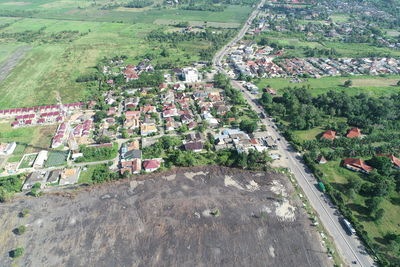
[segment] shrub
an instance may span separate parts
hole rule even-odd
[[[23,225],[22,225],[18,227],[13,230],[14,233],[18,235],[21,235],[26,232],[26,227]]]
[[[9,252],[10,257],[15,258],[17,258],[23,255],[24,251],[24,248],[20,247],[17,248]]]

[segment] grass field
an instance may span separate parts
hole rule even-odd
[[[57,126],[45,126],[35,127],[19,128],[15,129],[11,128],[10,124],[6,123],[2,123],[0,126],[0,142],[5,142],[5,143],[14,141],[18,144],[16,149],[13,155],[20,155],[24,153],[30,153],[37,152],[41,150],[49,148],[52,136],[53,136]]]
[[[88,21],[111,22],[117,21],[127,23],[153,23],[158,19],[178,19],[182,21],[204,21],[230,23],[243,23],[252,9],[248,6],[230,5],[222,12],[184,10],[173,8],[158,7],[136,8],[127,8],[121,7],[113,9],[102,9],[103,5],[110,2],[101,0],[95,2],[79,0],[46,0],[24,1],[16,2],[5,0],[0,0],[0,15],[8,16],[29,17],[67,20]]]
[[[24,156],[21,163],[20,162],[19,169],[31,168],[32,167],[35,160],[37,156],[37,154],[29,154],[31,155]]]
[[[310,78],[301,83],[290,83],[290,79],[282,78],[260,79],[256,81],[256,85],[261,89],[265,88],[268,85],[277,90],[278,94],[282,94],[282,89],[286,87],[298,87],[305,86],[310,88],[309,91],[313,96],[325,93],[330,90],[339,91],[345,91],[352,95],[363,93],[374,96],[382,96],[389,95],[400,92],[400,87],[395,84],[400,80],[400,76],[391,76],[387,77],[373,76],[354,76],[352,77],[325,77],[317,79],[313,78]],[[349,79],[353,81],[353,86],[348,88],[342,86],[344,82]]]
[[[58,21],[51,20],[26,18],[16,22],[1,31],[11,33],[18,33],[28,30],[36,31],[45,26],[44,32],[50,34],[70,30],[76,30],[86,34],[71,42],[47,43],[36,43],[15,68],[5,81],[0,84],[0,93],[2,97],[0,101],[0,108],[21,107],[55,103],[57,90],[65,103],[85,99],[86,85],[74,82],[80,74],[91,72],[100,58],[120,55],[127,55],[131,61],[146,54],[159,55],[164,47],[168,49],[170,56],[166,57],[158,57],[152,64],[171,62],[176,62],[176,64],[184,64],[198,60],[198,53],[201,49],[209,47],[209,43],[203,42],[183,42],[174,47],[158,43],[152,43],[145,40],[146,34],[152,30],[159,29],[168,29],[168,26],[163,26],[147,24],[127,24],[94,22]],[[3,49],[12,51],[8,43]],[[0,50],[4,46],[0,43]],[[16,42],[15,46],[20,45]]]
[[[86,167],[86,170],[82,170],[80,173],[80,176],[78,180],[78,183],[86,183],[90,184],[94,182],[92,180],[91,178],[95,169],[101,164],[97,165],[90,165]]]

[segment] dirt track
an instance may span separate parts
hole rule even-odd
[[[16,200],[12,203],[0,205],[0,266],[10,266],[13,261],[8,256],[9,251],[18,246],[25,247],[25,254],[14,262],[21,266],[283,266],[332,266],[320,244],[319,237],[314,230],[298,202],[291,199],[292,189],[286,178],[276,174],[255,173],[219,167],[199,167],[188,169],[178,169],[164,173],[141,176],[139,180],[127,180],[81,189],[77,191],[48,195],[38,198],[24,197]],[[13,235],[12,230],[22,224],[27,224],[27,232],[20,236]],[[25,218],[18,218],[18,212],[25,208],[31,209],[30,215]],[[219,216],[214,216],[209,213],[216,207],[219,211]]]
[[[0,83],[8,76],[18,63],[32,47],[28,46],[24,46],[17,48],[12,55],[7,58],[0,66]]]

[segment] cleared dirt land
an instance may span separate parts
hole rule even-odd
[[[299,202],[291,197],[293,190],[286,178],[278,174],[257,173],[219,167],[199,167],[187,169],[178,169],[162,173],[140,176],[139,180],[123,180],[112,183],[89,187],[67,192],[48,194],[40,198],[22,197],[0,207],[0,266],[10,266],[13,262],[20,266],[284,266],[331,266],[319,241],[319,237],[312,227]],[[13,261],[9,258],[8,252],[18,246],[25,248],[24,256]],[[27,231],[18,237],[11,231],[22,224],[27,225]],[[18,213],[25,208],[30,209],[30,214],[24,218],[18,217]]]

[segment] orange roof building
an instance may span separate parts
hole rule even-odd
[[[329,131],[324,132],[321,138],[324,139],[330,140],[334,140],[336,137],[336,132],[332,130],[327,130]]]
[[[346,136],[348,138],[357,138],[361,136],[361,132],[359,128],[354,127],[352,128],[351,128],[348,132]]]
[[[352,158],[348,158],[343,160],[343,166],[351,170],[365,173],[369,174],[368,173],[373,170],[373,168],[365,163],[362,159]]]

